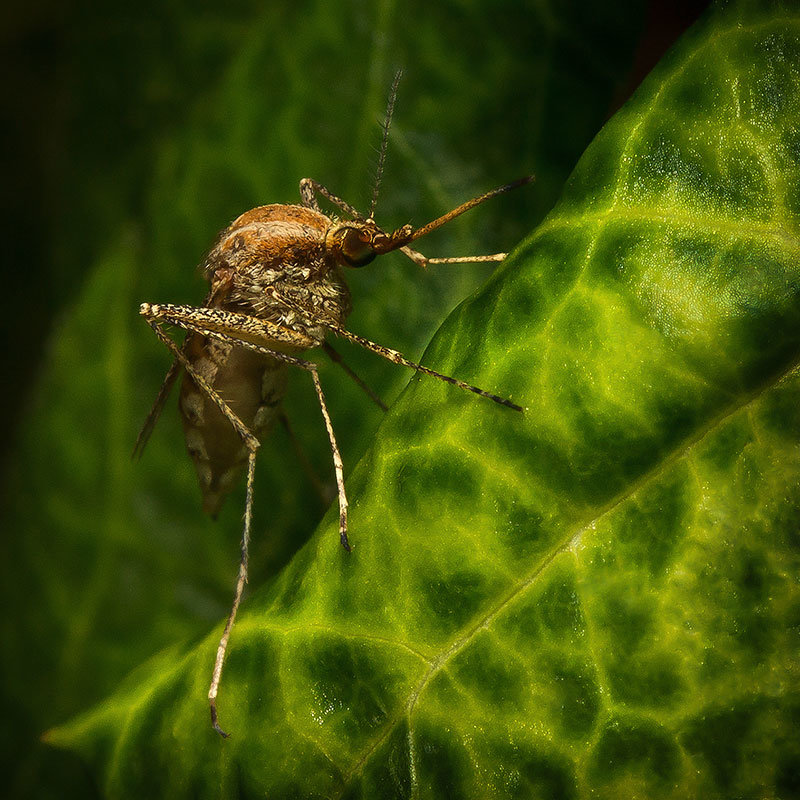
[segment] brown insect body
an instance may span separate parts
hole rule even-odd
[[[321,344],[327,330],[319,321],[327,317],[342,325],[351,309],[350,294],[334,256],[326,246],[326,238],[336,224],[320,212],[302,206],[273,204],[256,208],[241,215],[221,233],[202,267],[212,289],[206,306],[258,317],[292,330],[311,341],[309,347]],[[262,441],[276,419],[287,385],[287,365],[271,357],[191,332],[183,350],[196,371],[206,380],[254,435]],[[248,448],[214,401],[185,373],[181,387],[180,408],[187,448],[194,463],[203,496],[203,510],[215,517],[228,493],[235,487],[248,461]],[[260,339],[260,343],[291,355],[305,349],[277,341]],[[275,302],[274,293],[292,302],[292,306]]]
[[[217,392],[234,412],[259,440],[263,439],[277,416],[277,410],[286,389],[287,371],[284,365],[272,359],[196,334],[189,334],[184,350],[194,368]],[[179,403],[187,450],[194,463],[203,496],[203,511],[216,518],[226,496],[236,485],[247,463],[248,450],[242,439],[212,400],[201,390],[189,375],[184,374]]]
[[[525,177],[473,199],[419,228],[404,225],[389,234],[312,179],[303,179],[299,185],[303,205],[266,205],[245,212],[220,234],[202,266],[211,288],[204,306],[142,303],[139,311],[175,359],[136,442],[134,454],[141,453],[178,375],[184,371],[180,405],[187,447],[195,465],[203,495],[203,510],[215,515],[246,465],[248,471],[240,564],[233,604],[219,644],[208,695],[213,728],[226,737],[218,722],[216,702],[227,645],[247,579],[256,454],[260,442],[280,413],[279,407],[286,390],[287,364],[301,369],[311,377],[331,447],[338,494],[340,542],[349,551],[344,468],[315,362],[298,357],[298,353],[322,345],[332,360],[340,364],[364,389],[369,390],[324,339],[331,332],[388,360],[449,383],[519,412],[523,409],[511,401],[407,359],[403,354],[348,331],[344,324],[352,303],[340,268],[365,266],[378,256],[398,249],[418,264],[504,260],[505,253],[484,256],[429,259],[409,247],[410,243],[490,198],[531,181]],[[315,195],[320,194],[353,219],[339,221],[322,214]],[[163,324],[185,329],[187,336],[181,347],[164,332]]]

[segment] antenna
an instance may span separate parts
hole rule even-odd
[[[516,180],[509,183],[470,200],[462,204],[444,215],[413,231],[407,241],[410,242],[422,237],[445,224],[456,217],[491,198],[532,182],[536,176],[530,175]]]
[[[377,168],[376,175],[368,217],[370,219],[374,219],[374,215],[377,203],[379,189],[382,178],[388,143],[388,136],[398,90],[399,83],[402,76],[402,70],[398,70],[395,75],[390,91],[386,111],[382,128],[383,130],[382,139]]]

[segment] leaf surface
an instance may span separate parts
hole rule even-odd
[[[208,728],[204,698],[218,630],[182,655],[168,654],[147,664],[100,707],[50,734],[52,741],[81,751],[99,768],[109,796],[420,797],[791,797],[798,775],[800,571],[800,259],[800,18],[788,4],[743,3],[722,7],[693,29],[598,136],[578,165],[558,206],[482,289],[448,318],[424,357],[433,367],[508,395],[526,408],[524,417],[427,380],[415,379],[388,414],[372,447],[349,480],[353,554],[339,551],[333,513],[272,585],[253,594],[235,632],[218,703],[231,739],[222,743]]]

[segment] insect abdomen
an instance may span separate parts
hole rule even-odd
[[[286,389],[287,375],[285,366],[278,361],[238,347],[192,335],[187,341],[185,351],[197,372],[209,383],[246,427],[261,441],[277,416]],[[192,378],[186,375],[181,386],[180,407],[187,449],[195,465],[203,497],[203,510],[213,516],[217,515],[227,494],[234,488],[247,463],[248,451],[241,437],[214,402],[199,389]]]

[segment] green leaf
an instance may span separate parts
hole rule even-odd
[[[800,14],[774,3],[740,3],[720,9],[690,32],[597,138],[577,167],[557,208],[481,291],[451,314],[426,354],[425,363],[510,396],[527,407],[524,417],[427,380],[414,380],[387,416],[372,447],[350,478],[352,555],[339,550],[333,514],[273,583],[253,595],[234,633],[219,703],[231,740],[221,741],[208,728],[204,695],[219,630],[182,655],[164,655],[144,667],[97,709],[50,733],[50,741],[79,750],[97,766],[109,796],[426,797],[793,797],[798,788],[800,589],[800,260]]]

